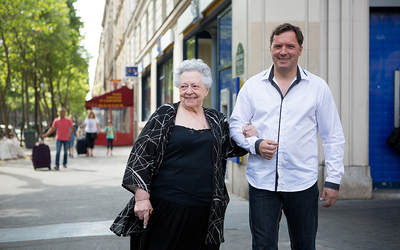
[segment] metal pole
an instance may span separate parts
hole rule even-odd
[[[394,126],[395,128],[400,127],[400,114],[399,116],[400,110],[400,70],[396,70],[398,71],[395,71],[394,80]]]

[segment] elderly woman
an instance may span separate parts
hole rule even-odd
[[[226,158],[245,155],[247,151],[237,146],[229,135],[229,126],[224,115],[216,110],[202,107],[212,85],[212,78],[210,68],[200,59],[184,60],[176,70],[174,76],[174,85],[179,88],[180,102],[161,106],[152,115],[134,144],[128,161],[122,184],[124,188],[132,192],[134,196],[123,211],[119,215],[110,228],[116,235],[131,236],[131,249],[138,249],[140,244],[146,244],[149,250],[178,249],[219,249],[220,243],[224,241],[223,236],[223,225],[225,212],[229,199],[224,180],[226,168]],[[140,242],[145,238],[139,234],[146,228],[146,242]]]

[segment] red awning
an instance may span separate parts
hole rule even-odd
[[[128,87],[124,86],[116,90],[97,97],[90,99],[92,100],[86,101],[86,109],[91,109],[95,107],[100,108],[115,108],[132,107],[133,105],[133,89],[129,89]]]

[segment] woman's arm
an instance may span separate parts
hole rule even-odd
[[[102,131],[100,126],[99,123],[96,123],[97,128],[100,133]]]

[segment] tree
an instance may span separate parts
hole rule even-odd
[[[57,108],[63,106],[70,112],[74,112],[80,116],[84,114],[85,97],[89,88],[88,75],[88,65],[89,57],[87,51],[79,45],[82,38],[79,31],[83,25],[72,4],[77,0],[40,0],[36,1],[26,0],[0,0],[0,70],[0,104],[4,119],[4,123],[9,124],[7,107],[11,107],[22,111],[26,126],[29,127],[30,114],[34,113],[35,128],[42,132],[42,120],[51,121],[57,116]],[[11,105],[17,97],[21,99],[21,105]]]

